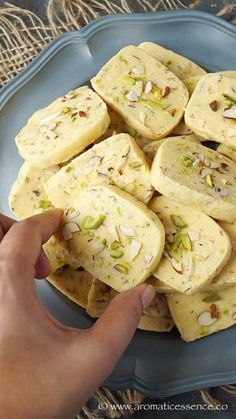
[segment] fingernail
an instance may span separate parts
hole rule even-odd
[[[146,309],[149,305],[153,299],[156,293],[156,291],[154,287],[150,285],[147,285],[144,289],[141,295],[142,305],[143,303],[143,309]]]

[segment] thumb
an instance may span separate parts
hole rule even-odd
[[[97,337],[96,341],[106,346],[107,360],[114,366],[128,345],[134,334],[141,317],[143,310],[147,308],[153,299],[156,293],[155,288],[148,284],[143,284],[120,294],[113,299],[103,314],[97,321],[93,327],[93,334]]]

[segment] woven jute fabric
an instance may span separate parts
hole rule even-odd
[[[80,29],[96,18],[108,14],[142,12],[154,12],[164,10],[189,9],[199,8],[205,0],[198,0],[187,2],[183,2],[179,0],[61,0],[49,0],[47,3],[46,18],[42,19],[31,11],[22,8],[7,2],[4,3],[4,7],[0,8],[0,88],[13,78],[53,39],[64,32]],[[118,391],[114,392],[101,388],[94,393],[93,397],[77,416],[78,419],[86,418],[93,419],[98,419],[105,416],[95,408],[100,403],[107,403],[106,417],[113,418],[132,415],[133,411],[132,406],[136,406],[144,401],[145,396],[133,390]],[[236,24],[235,13],[236,6],[235,1],[222,1],[220,8],[215,2],[216,14]],[[201,393],[204,403],[215,406],[220,402],[212,397],[209,389],[203,389]],[[225,385],[220,389],[236,395],[236,387],[232,385]],[[118,407],[116,411],[111,409],[114,404],[118,405],[127,404],[126,408]]]

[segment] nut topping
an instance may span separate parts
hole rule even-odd
[[[204,311],[198,316],[197,320],[200,326],[210,327],[213,323],[214,324],[217,319],[218,318],[212,318],[211,314],[212,313],[208,311]]]
[[[218,108],[218,104],[216,100],[212,101],[209,105],[209,106],[213,112],[216,112]]]

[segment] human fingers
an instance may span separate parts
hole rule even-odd
[[[20,271],[23,278],[34,275],[36,263],[40,254],[42,244],[46,242],[56,230],[60,222],[62,211],[57,209],[52,209],[42,214],[34,216],[14,224],[4,237],[0,245],[0,260],[1,264],[7,264],[11,266],[11,278],[15,277]]]
[[[0,243],[4,236],[8,231],[15,222],[16,224],[16,220],[13,219],[2,214],[0,214]]]

